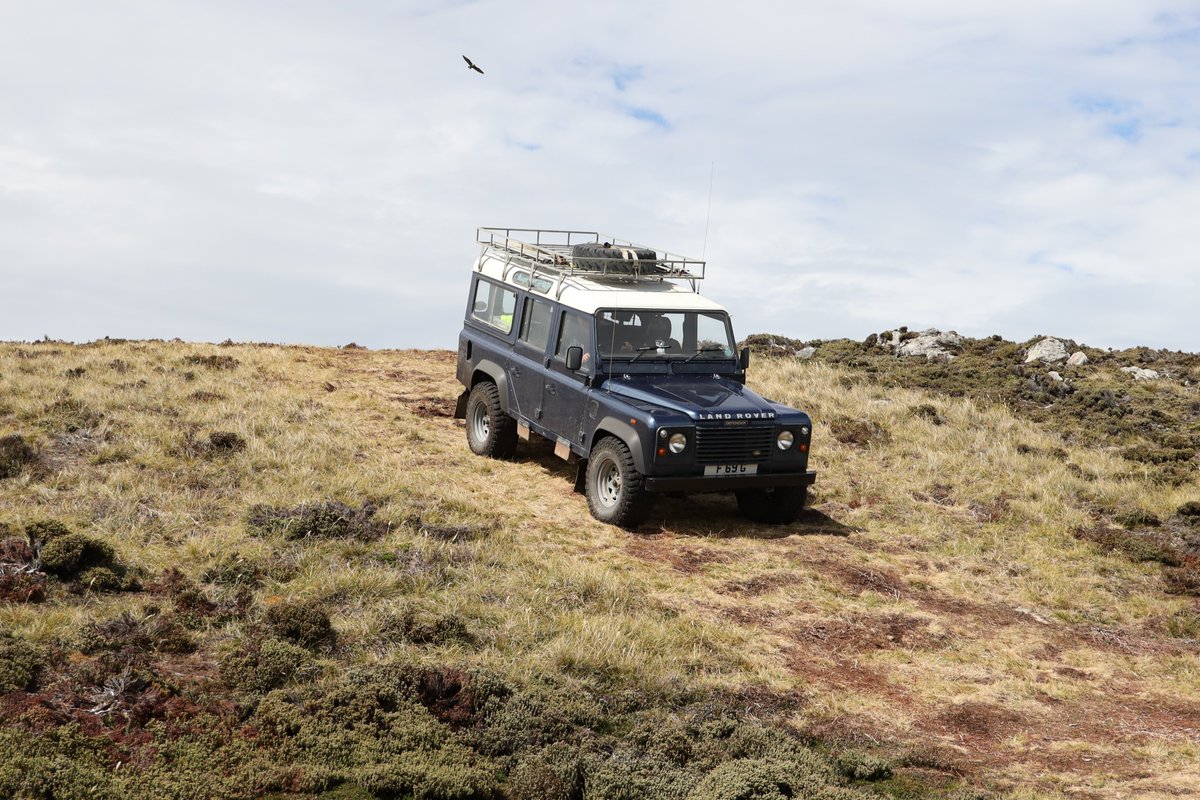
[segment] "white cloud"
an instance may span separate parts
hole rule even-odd
[[[1200,350],[1200,329],[1185,298],[1200,296],[1198,229],[1200,15],[1191,2],[860,2],[820,8],[772,3],[611,3],[571,8],[539,0],[522,3],[43,3],[0,12],[0,337],[169,336],[453,347],[477,224],[597,229],[710,259],[706,293],[729,303],[740,332],[771,331],[805,337],[856,336],[902,323],[1021,338],[1045,331],[1113,347],[1140,344]],[[464,52],[487,72],[467,71]]]

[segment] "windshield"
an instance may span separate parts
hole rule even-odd
[[[600,356],[604,358],[649,360],[658,359],[724,360],[734,357],[735,348],[728,316],[722,312],[627,310],[612,309],[596,312],[597,343]]]

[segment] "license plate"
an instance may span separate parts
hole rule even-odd
[[[748,475],[756,474],[758,464],[742,464],[740,465],[710,465],[705,467],[704,472],[705,476],[725,476]]]

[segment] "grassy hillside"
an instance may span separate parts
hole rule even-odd
[[[597,524],[572,489],[573,471],[542,447],[523,445],[515,462],[484,461],[468,454],[461,425],[452,420],[453,354],[269,346],[100,342],[85,346],[0,343],[0,751],[0,796],[165,796],[629,798],[1164,797],[1200,792],[1199,486],[1193,475],[1130,459],[1130,441],[1104,445],[1002,401],[902,380],[839,357],[755,362],[752,382],[769,397],[808,409],[815,417],[813,510],[788,529],[745,524],[727,495],[663,500],[638,535]],[[1178,381],[1162,394],[1183,404],[1196,390]]]

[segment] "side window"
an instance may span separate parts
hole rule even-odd
[[[507,334],[511,332],[516,302],[516,291],[479,279],[473,303],[472,316],[476,319],[498,329]]]
[[[589,318],[573,312],[564,312],[555,352],[557,358],[565,358],[567,349],[572,346],[578,346],[582,347],[586,364],[592,348],[591,337],[591,329]]]
[[[544,353],[550,337],[551,328],[552,308],[550,303],[532,298],[525,298],[519,339],[534,348],[540,353]]]

